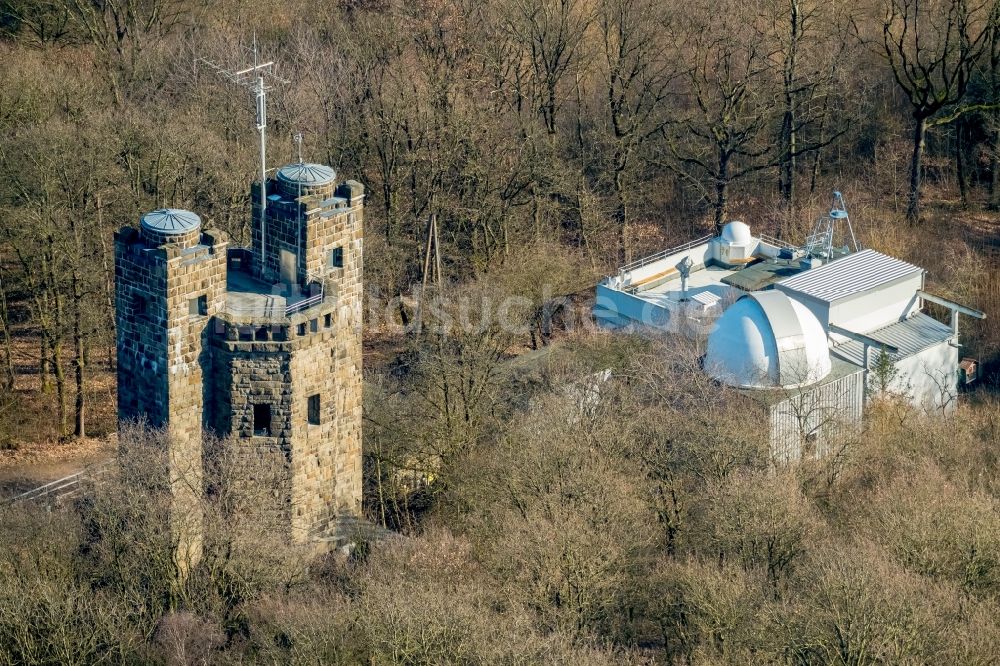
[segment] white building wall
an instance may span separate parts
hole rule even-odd
[[[656,303],[642,297],[613,289],[603,285],[597,285],[595,302],[592,312],[596,322],[603,327],[613,329],[629,327],[651,327],[661,331],[675,333],[691,338],[707,335],[715,321],[721,308],[705,308],[694,301],[683,303],[661,299]]]
[[[958,375],[959,349],[946,342],[942,342],[895,363],[896,373],[889,385],[890,392],[909,398],[914,407],[927,413],[951,413],[956,409],[958,398]],[[875,391],[877,386],[874,374],[869,372],[869,385]],[[871,363],[875,365],[878,353],[874,351]]]
[[[771,449],[773,460],[778,464],[794,462],[806,458],[819,458],[830,454],[839,437],[856,429],[862,420],[864,400],[864,374],[860,368],[855,372],[839,379],[789,397],[770,406]]]
[[[923,288],[923,273],[915,273],[896,284],[882,287],[867,293],[857,294],[828,303],[777,283],[776,288],[807,306],[826,328],[831,323],[855,332],[864,333],[904,319],[920,308],[916,291]],[[845,340],[842,336],[832,336],[837,343]]]
[[[600,325],[611,328],[616,328],[634,325],[650,326],[669,330],[672,325],[673,311],[667,307],[660,306],[638,296],[603,285],[598,285],[596,289],[596,295],[593,313],[596,320]]]
[[[872,292],[858,295],[839,300],[830,305],[829,314],[829,322],[855,332],[864,333],[903,320],[919,309],[920,302],[915,291],[923,288],[923,273],[917,273],[896,284],[880,288]]]

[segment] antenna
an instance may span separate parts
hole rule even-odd
[[[218,74],[233,83],[254,90],[256,98],[256,125],[260,138],[260,195],[261,217],[261,278],[265,269],[266,243],[266,209],[267,205],[266,186],[266,128],[267,124],[266,101],[266,92],[272,88],[265,84],[265,76],[278,82],[287,84],[289,81],[277,77],[272,70],[274,63],[270,61],[263,63],[259,63],[256,32],[253,34],[253,65],[237,70],[231,70],[205,58],[196,58],[195,63],[204,63]]]
[[[856,239],[850,219],[846,209],[846,205],[842,193],[834,190],[833,194],[834,200],[831,212],[830,217],[836,220],[844,220],[846,224],[855,253],[861,249]]]
[[[297,220],[297,238],[296,242],[297,270],[304,270],[304,266],[303,262],[305,253],[302,251],[300,246],[303,241],[302,236],[302,206],[301,202],[302,192],[302,184],[301,179],[298,179],[297,186],[297,198],[296,202]],[[299,131],[292,136],[297,146],[298,160],[299,165],[303,165],[302,152],[303,133]]]
[[[297,132],[293,135],[293,139],[297,146],[298,164],[303,164],[302,152],[302,148],[303,136],[302,132]]]

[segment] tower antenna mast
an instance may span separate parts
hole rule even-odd
[[[297,244],[302,244],[302,207],[301,203],[302,191],[302,186],[301,179],[298,179],[297,188],[297,200],[296,204],[297,218]],[[298,162],[300,166],[304,164],[302,157],[302,149],[303,133],[299,131],[294,134],[293,139],[297,146]],[[302,270],[304,273],[304,252],[297,250],[297,270]]]
[[[256,99],[256,127],[259,133],[260,151],[260,200],[261,218],[260,222],[261,246],[261,277],[264,277],[266,266],[266,211],[267,207],[266,184],[266,128],[267,124],[266,101],[267,91],[272,88],[265,82],[265,77],[280,83],[286,84],[290,82],[277,76],[273,72],[274,61],[259,63],[256,33],[253,35],[253,65],[236,70],[228,69],[214,62],[204,58],[197,58],[195,63],[203,63],[231,82],[248,88],[254,91]]]

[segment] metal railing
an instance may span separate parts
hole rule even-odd
[[[679,246],[673,247],[639,259],[626,264],[619,268],[619,275],[626,273],[650,264],[675,253],[684,251],[705,243],[715,237],[711,233],[700,238],[690,241]]]
[[[75,473],[29,490],[6,500],[7,505],[12,505],[24,502],[41,501],[56,502],[71,498],[79,494],[86,484],[94,482],[109,471],[113,460],[107,460],[89,466]]]
[[[321,292],[318,294],[286,306],[285,315],[287,317],[293,314],[309,308],[324,301],[324,295],[321,287]]]
[[[320,288],[319,293],[301,301],[287,305],[285,315],[286,317],[306,309],[323,302],[325,295],[324,273],[319,273],[307,272],[306,276],[305,285],[307,288],[312,284],[318,284]]]
[[[791,249],[797,249],[797,246],[787,242],[765,234],[761,234],[757,237],[762,241],[780,248]]]

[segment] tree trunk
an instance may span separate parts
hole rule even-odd
[[[799,8],[797,0],[792,0],[789,6],[790,12],[788,52],[785,59],[783,78],[784,110],[782,126],[782,145],[781,168],[782,172],[779,178],[781,195],[786,204],[792,205],[794,198],[794,181],[796,162],[796,156],[795,101],[793,91],[795,81],[797,46],[800,26],[799,15]]]
[[[817,148],[813,153],[813,159],[810,182],[810,194],[814,193],[816,188],[821,161],[821,156],[822,148]],[[825,144],[825,130],[828,117],[828,98],[824,99],[823,109],[820,118],[818,129],[819,141],[820,145]]]
[[[779,188],[783,201],[790,206],[793,204],[795,193],[795,185],[794,180],[796,165],[795,151],[796,147],[796,133],[794,127],[794,112],[791,107],[791,99],[789,95],[783,122],[782,139],[782,152],[781,175],[779,179]]]
[[[74,436],[78,438],[86,437],[85,420],[85,393],[84,388],[85,348],[83,330],[83,295],[78,272],[75,268],[72,277],[72,284],[74,304],[73,336],[75,355],[74,361],[75,369],[75,385]]]
[[[995,210],[1000,209],[1000,109],[994,108],[989,115],[991,122],[989,138],[991,178],[989,186],[989,197],[988,208]],[[990,55],[990,80],[991,102],[996,105],[1000,100],[1000,30],[994,28],[991,38]]]
[[[13,361],[12,344],[9,315],[5,290],[2,273],[0,273],[0,328],[3,334],[4,350],[3,380],[1,384],[6,391],[13,391],[15,380],[15,370]]]
[[[992,211],[1000,209],[1000,155],[997,154],[1000,149],[1000,113],[994,112],[993,128],[990,133],[990,158],[991,178],[989,188],[989,207]]]
[[[101,194],[96,195],[97,232],[100,242],[102,262],[104,270],[104,279],[103,284],[105,301],[108,309],[108,325],[111,331],[111,337],[106,347],[108,367],[113,371],[116,367],[116,329],[114,285],[114,274],[113,255],[109,248],[103,224],[103,208]]]
[[[66,387],[66,381],[62,356],[62,348],[61,335],[54,340],[52,347],[52,365],[56,386],[57,412],[59,428],[59,437],[62,438],[67,432]],[[63,320],[62,298],[57,296],[57,322]]]
[[[383,205],[385,217],[385,238],[387,245],[391,245],[392,241],[393,205],[393,191],[392,186],[389,182],[390,175],[383,169]]]
[[[50,376],[50,368],[49,345],[48,338],[44,330],[40,339],[39,352],[39,373],[40,389],[43,393],[47,393],[51,389]]]
[[[615,217],[618,227],[619,246],[618,251],[618,257],[620,264],[626,263],[631,260],[628,244],[627,226],[628,224],[628,210],[624,190],[624,185],[622,181],[625,166],[623,159],[616,160],[613,182],[617,203],[617,209],[615,213]]]
[[[538,191],[536,186],[533,182],[529,189],[531,197],[531,207],[532,223],[534,230],[534,235],[536,239],[541,238],[541,214]]]
[[[814,193],[816,188],[821,160],[821,149],[816,149],[813,154],[813,161],[810,179],[810,194]],[[821,132],[820,136],[822,141],[822,124],[821,127]]]
[[[906,215],[908,221],[914,223],[919,220],[920,212],[920,197],[922,158],[925,145],[926,125],[926,117],[920,116],[915,116],[915,123],[913,135],[913,148],[912,153],[908,207]]]
[[[956,125],[955,145],[956,177],[959,188],[962,208],[967,208],[969,203],[968,194],[968,180],[966,170],[965,157],[964,153],[965,149],[963,138],[963,124],[960,118]]]
[[[716,236],[721,233],[726,213],[728,192],[728,167],[730,159],[730,155],[724,151],[720,150],[719,154],[718,169],[716,180],[716,199],[714,205],[714,224]]]

